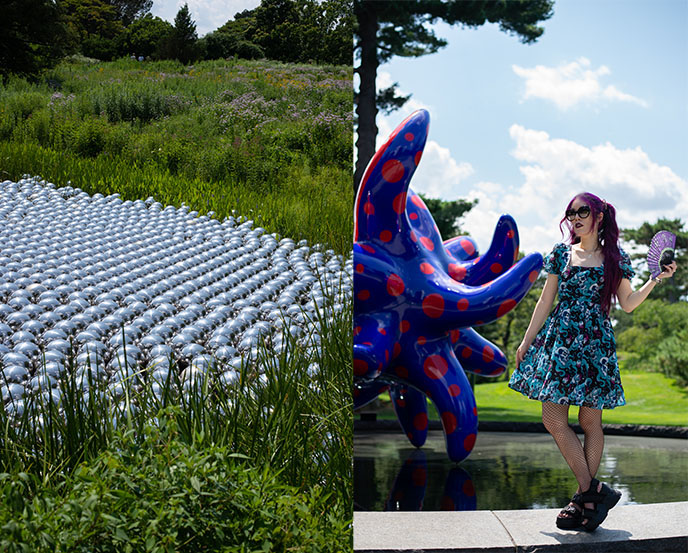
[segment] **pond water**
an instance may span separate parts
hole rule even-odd
[[[402,433],[356,432],[354,442],[354,509],[360,511],[406,511],[535,509],[563,507],[577,488],[572,473],[549,434],[484,432],[479,433],[474,450],[466,460],[459,464],[451,462],[446,456],[442,431],[429,432],[426,444],[420,449],[413,448]],[[605,450],[597,477],[623,493],[619,505],[644,504],[688,500],[688,440],[678,439],[623,436],[605,436]]]

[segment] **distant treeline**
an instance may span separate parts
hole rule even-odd
[[[151,14],[153,0],[1,0],[3,16],[0,20],[0,74],[4,79],[9,75],[32,76],[51,66],[66,55],[78,54],[107,62],[127,55],[157,60],[168,59],[189,63],[196,61],[233,57],[248,59],[266,58],[285,62],[350,65],[352,58],[353,15],[352,0],[263,0],[257,8],[227,15],[228,21],[219,28],[201,38],[197,35],[195,23],[186,4],[178,11],[173,24]]]

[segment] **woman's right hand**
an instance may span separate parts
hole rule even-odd
[[[524,339],[519,346],[516,353],[516,367],[518,368],[523,360],[527,351],[532,343]]]

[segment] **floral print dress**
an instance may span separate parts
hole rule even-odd
[[[597,409],[612,408],[626,404],[616,356],[616,344],[613,329],[608,315],[602,310],[600,294],[603,282],[603,267],[570,266],[571,246],[559,242],[545,259],[544,268],[548,273],[558,275],[558,291],[559,301],[526,353],[523,361],[513,374],[508,386],[532,399],[560,404],[585,406]],[[634,275],[629,256],[621,250],[620,266],[623,278],[631,279]]]

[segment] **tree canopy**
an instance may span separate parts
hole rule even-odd
[[[538,23],[552,17],[553,0],[523,0],[505,1],[483,0],[464,1],[460,0],[410,0],[402,2],[391,2],[383,0],[354,0],[355,28],[355,56],[361,62],[355,69],[360,78],[360,86],[355,98],[358,130],[356,171],[354,177],[354,188],[358,185],[367,164],[374,154],[377,129],[375,122],[378,107],[389,112],[399,108],[408,99],[395,94],[395,86],[390,87],[377,96],[375,83],[378,66],[394,56],[416,57],[433,53],[448,43],[436,36],[433,30],[425,26],[440,21],[453,25],[477,27],[487,23],[497,23],[502,31],[518,36],[522,43],[532,43],[540,37],[544,30]]]

